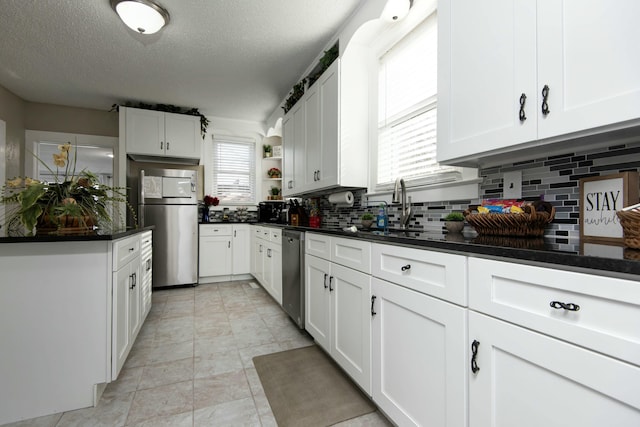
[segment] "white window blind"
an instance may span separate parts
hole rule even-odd
[[[407,182],[417,185],[459,180],[462,176],[459,168],[439,165],[436,160],[437,112],[437,17],[434,13],[396,44],[380,58],[379,79],[377,168],[376,189],[384,189],[392,185],[399,176]]]
[[[255,149],[255,140],[238,140],[227,137],[213,137],[213,193],[224,203],[255,203],[255,184],[256,180]]]

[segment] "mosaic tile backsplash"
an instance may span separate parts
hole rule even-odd
[[[555,206],[556,214],[554,221],[547,229],[545,237],[552,237],[556,244],[561,245],[579,237],[579,180],[586,177],[599,176],[628,171],[640,171],[640,137],[632,142],[589,151],[576,151],[568,154],[534,159],[480,170],[480,175],[483,179],[481,186],[482,199],[426,202],[411,204],[413,212],[409,226],[413,228],[439,229],[443,227],[442,218],[451,211],[463,211],[471,204],[479,204],[483,198],[503,198],[503,173],[513,171],[522,171],[522,197],[528,200],[537,200],[541,198]],[[343,227],[360,223],[360,217],[365,210],[377,215],[377,204],[373,203],[367,208],[362,206],[361,199],[366,190],[354,191],[354,208],[338,208],[323,197],[320,202],[323,227]],[[390,227],[399,227],[399,205],[388,206],[389,223]]]

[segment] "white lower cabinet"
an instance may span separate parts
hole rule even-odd
[[[470,311],[469,318],[469,341],[478,343],[477,353],[473,358],[478,370],[470,375],[469,387],[470,401],[469,419],[471,427],[506,426],[533,427],[574,425],[588,427],[612,426],[637,427],[640,423],[640,395],[637,391],[640,383],[640,368],[633,365],[503,321]]]
[[[200,224],[199,229],[199,280],[219,280],[225,276],[249,274],[250,270],[250,257],[249,253],[250,243],[250,226],[246,224]]]
[[[466,385],[468,369],[466,338],[467,309],[373,277],[372,282],[372,310],[375,314],[372,320],[372,397],[376,404],[397,424],[403,426],[467,426],[467,389]]]
[[[306,310],[305,327],[319,345],[325,349],[334,359],[367,394],[371,394],[371,313],[370,309],[371,293],[371,279],[369,275],[308,254],[305,258]]]
[[[112,281],[113,285],[112,298],[113,303],[112,310],[112,364],[111,368],[112,380],[117,378],[139,331],[146,314],[141,311],[141,288],[143,284],[140,252],[140,234],[116,241],[113,245],[113,276]]]
[[[140,311],[142,319],[146,318],[151,308],[152,300],[152,266],[153,262],[152,257],[152,231],[147,231],[141,234],[141,264],[140,307]]]
[[[281,227],[274,227],[252,226],[251,251],[251,273],[254,277],[273,298],[280,304],[282,304],[282,231]]]

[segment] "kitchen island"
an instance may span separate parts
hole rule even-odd
[[[0,371],[0,424],[96,405],[107,383],[115,380],[150,307],[151,228],[145,228],[107,235],[12,237],[0,238],[0,341],[2,345]],[[141,245],[147,252],[141,253]]]

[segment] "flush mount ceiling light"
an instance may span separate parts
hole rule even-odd
[[[169,22],[169,14],[166,9],[149,0],[111,0],[111,5],[124,23],[133,30],[141,34],[153,34],[157,32]]]

